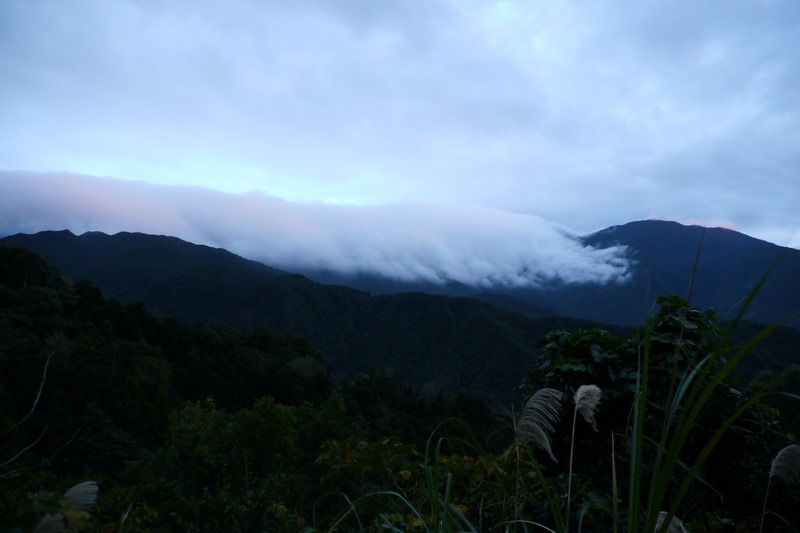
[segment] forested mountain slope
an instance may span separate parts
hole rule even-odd
[[[199,321],[208,324],[226,324],[248,329],[264,327],[307,337],[322,351],[331,370],[350,375],[376,368],[390,368],[401,380],[421,384],[430,382],[495,398],[510,399],[520,378],[535,360],[537,345],[552,328],[572,329],[594,325],[585,321],[553,316],[532,318],[470,298],[456,298],[416,293],[377,296],[345,287],[319,284],[301,276],[287,274],[226,252],[162,236],[122,233],[111,236],[92,232],[78,236],[67,231],[12,236],[5,239],[39,253],[73,279],[89,279],[109,295],[126,303],[141,301],[157,314],[187,322]]]
[[[748,287],[779,253],[784,255],[771,276],[770,283],[753,305],[762,316],[791,316],[797,294],[779,288],[794,283],[798,272],[791,270],[795,256],[783,249],[728,230],[698,228],[651,221],[607,229],[587,239],[599,247],[620,243],[630,246],[634,277],[629,283],[600,286],[566,286],[529,293],[481,295],[492,299],[493,305],[472,298],[412,293],[374,295],[347,287],[323,284],[251,261],[222,250],[188,243],[175,238],[132,233],[109,235],[93,232],[78,236],[66,231],[11,236],[6,239],[40,253],[74,280],[89,279],[108,295],[127,303],[141,301],[160,316],[213,325],[226,324],[247,329],[263,327],[306,337],[323,353],[329,369],[349,376],[378,367],[391,369],[402,381],[420,384],[431,382],[497,399],[510,400],[519,378],[536,359],[537,345],[551,329],[575,330],[604,323],[643,324],[648,300],[677,287],[673,294],[686,295],[702,237],[701,259],[695,274],[692,300],[723,314],[747,294]],[[763,368],[778,370],[798,360],[792,349],[798,330],[781,330],[781,334],[770,337],[743,367],[749,376]],[[594,321],[565,318],[524,303],[531,298],[555,308],[595,317]],[[626,326],[604,326],[605,330],[620,331]],[[744,325],[741,329],[751,334],[758,328]],[[516,306],[520,313],[506,309]]]
[[[637,378],[636,367],[643,333],[622,339],[598,329],[575,329],[575,321],[559,324],[574,331],[554,331],[537,351],[542,357],[508,382],[505,376],[516,363],[500,350],[469,359],[473,345],[490,346],[502,337],[528,350],[521,328],[544,327],[543,323],[463,298],[432,297],[419,294],[373,297],[347,289],[354,309],[374,316],[350,316],[353,322],[370,326],[348,346],[355,352],[390,358],[407,378],[427,381],[423,387],[410,386],[391,373],[371,371],[348,379],[331,375],[319,351],[305,338],[261,328],[246,329],[181,322],[151,314],[141,303],[124,304],[105,297],[91,282],[69,280],[33,252],[0,241],[0,476],[4,498],[0,499],[0,523],[30,531],[46,511],[59,508],[60,495],[81,480],[96,480],[102,489],[91,519],[97,530],[115,529],[127,519],[130,530],[292,530],[309,523],[326,531],[336,527],[363,496],[400,487],[417,508],[424,506],[429,469],[440,467],[453,474],[453,502],[499,528],[523,510],[534,520],[548,521],[540,489],[529,479],[523,492],[515,491],[514,442],[509,415],[469,392],[486,391],[519,401],[541,386],[554,386],[568,399],[579,383],[601,383],[603,398],[597,418],[600,433],[580,422],[578,472],[602,501],[608,501],[612,435],[625,433]],[[714,452],[688,500],[714,503],[709,514],[752,526],[763,507],[741,486],[761,486],[775,452],[798,433],[792,398],[768,394],[771,404],[755,405]],[[730,345],[714,346],[722,338],[713,312],[687,308],[679,297],[665,298],[650,331],[651,380],[647,400],[659,401],[673,373],[665,371],[681,345],[681,365]],[[723,415],[754,394],[754,389],[726,380],[692,434],[710,434]],[[569,453],[569,416],[562,417],[553,444],[559,462],[546,462],[550,486],[562,493]],[[797,331],[779,328],[751,354],[756,362],[778,357],[796,358]],[[415,519],[399,502],[376,502],[347,522],[357,531],[394,509],[392,520],[411,529]],[[776,390],[797,393],[798,366],[776,381],[762,375],[761,382],[779,385]],[[445,455],[430,460],[425,452],[431,436],[440,437]],[[584,518],[595,525],[608,524],[610,516],[601,508]],[[762,328],[750,322],[733,345],[753,337]],[[474,389],[457,395],[434,382],[449,382]],[[791,502],[773,499],[770,505],[793,517]],[[704,510],[683,516],[708,529]],[[687,457],[694,457],[701,441],[688,443]],[[315,284],[303,285],[313,296]]]
[[[394,439],[416,445],[423,442],[438,423],[455,415],[475,434],[491,434],[497,422],[486,401],[475,395],[453,393],[440,387],[415,388],[382,371],[371,372],[348,379],[335,378],[325,367],[320,352],[305,338],[261,328],[251,330],[183,323],[154,316],[140,303],[126,304],[107,298],[90,282],[65,280],[57,269],[30,251],[0,241],[0,521],[2,531],[31,531],[44,515],[61,507],[61,494],[81,480],[96,480],[100,487],[99,502],[90,515],[96,530],[115,530],[127,518],[125,530],[146,531],[206,530],[250,530],[273,529],[263,524],[297,524],[294,512],[308,516],[312,508],[327,520],[340,512],[340,501],[319,502],[329,489],[320,479],[319,459],[324,442],[337,438],[347,450],[352,443]],[[204,526],[187,527],[187,520]]]

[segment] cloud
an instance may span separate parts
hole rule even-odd
[[[573,231],[535,216],[508,213],[487,208],[438,205],[408,202],[376,206],[339,205],[320,203],[293,203],[257,192],[234,194],[196,187],[159,185],[72,174],[41,174],[18,172],[0,172],[0,232],[4,235],[66,228],[76,233],[132,231],[172,235],[193,242],[217,246],[279,268],[304,271],[320,269],[346,274],[376,274],[399,280],[440,283],[454,281],[474,286],[536,286],[553,281],[566,283],[624,281],[627,276],[627,264],[622,247],[598,250],[582,245]]]
[[[800,246],[800,210],[796,209],[797,170],[800,166],[800,54],[795,53],[800,3],[789,0],[740,0],[734,9],[715,1],[598,0],[594,2],[535,0],[415,0],[383,2],[359,0],[290,2],[271,0],[86,0],[78,1],[0,1],[0,63],[4,76],[0,89],[0,169],[70,172],[167,184],[195,185],[238,193],[257,189],[298,203],[340,198],[369,205],[408,201],[472,205],[509,212],[532,213],[588,231],[650,216],[728,220],[751,235],[769,236],[778,244]]]

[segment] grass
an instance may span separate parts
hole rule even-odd
[[[643,347],[641,388],[635,399],[633,436],[634,440],[634,459],[632,463],[629,496],[630,529],[639,524],[633,523],[643,514],[643,531],[654,531],[661,512],[668,507],[661,531],[665,531],[691,486],[697,479],[703,466],[724,435],[746,410],[758,402],[766,391],[762,389],[754,393],[726,418],[705,444],[698,455],[686,469],[681,462],[681,454],[695,425],[706,408],[715,389],[725,381],[755,346],[775,329],[777,325],[769,326],[726,359],[725,349],[731,334],[765,281],[764,276],[749,294],[736,316],[724,333],[722,341],[700,360],[688,366],[682,376],[671,384],[660,436],[657,443],[655,460],[652,465],[652,475],[648,488],[642,487],[643,455],[646,444],[644,432],[644,417],[646,409],[649,374],[650,335],[646,333]],[[675,475],[680,470],[683,474],[676,493],[669,495]]]
[[[647,321],[639,345],[636,389],[631,408],[630,424],[624,436],[628,452],[627,499],[624,506],[619,493],[616,436],[612,431],[612,484],[611,519],[614,530],[664,532],[683,525],[677,513],[695,483],[702,482],[701,474],[708,459],[734,424],[767,393],[766,388],[759,388],[733,406],[717,426],[709,431],[701,442],[693,442],[694,430],[715,399],[715,395],[754,348],[779,325],[768,326],[733,352],[728,348],[731,335],[765,282],[766,274],[743,301],[736,315],[717,342],[711,342],[694,352],[683,352],[685,328],[694,327],[686,315],[687,303],[675,348],[665,402],[659,405],[654,404],[652,374],[654,340],[657,324],[655,316]],[[557,461],[552,446],[552,436],[562,408],[563,392],[552,388],[539,389],[528,399],[514,427],[515,484],[513,519],[501,523],[505,528],[532,527],[555,532],[570,532],[573,494],[573,461],[578,413],[597,431],[594,415],[600,398],[600,389],[593,385],[584,385],[578,388],[574,398],[566,494],[554,490],[540,463],[534,458],[534,448],[544,452],[553,461]],[[427,532],[479,531],[480,527],[473,524],[453,502],[455,486],[452,473],[442,470],[442,446],[445,440],[434,436],[438,428],[428,438],[424,462],[426,517],[403,495],[391,491],[372,493],[395,498],[417,518]],[[523,516],[520,511],[522,507],[523,446],[526,450],[524,463],[539,484],[538,494],[547,502],[552,527]],[[775,459],[767,487],[761,519],[762,525],[767,511],[770,485],[774,477],[800,484],[800,445],[786,447]],[[379,522],[382,528],[392,531],[400,531],[386,515],[381,515]],[[661,415],[660,427],[653,433],[653,414]],[[691,454],[687,453],[690,443],[693,447]]]

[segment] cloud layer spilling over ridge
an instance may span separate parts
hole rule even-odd
[[[158,185],[72,174],[38,174],[22,172],[0,172],[0,235],[67,229],[79,234],[88,231],[118,232],[130,231],[177,236],[188,241],[220,247],[284,270],[327,270],[344,274],[374,274],[405,281],[458,282],[474,286],[537,286],[553,280],[566,283],[623,281],[628,275],[624,248],[596,249],[582,245],[573,231],[535,216],[509,213],[485,208],[409,203],[367,206],[314,203],[293,203],[261,193],[232,194],[199,187]]]

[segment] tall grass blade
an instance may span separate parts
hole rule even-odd
[[[618,488],[616,464],[615,449],[615,435],[612,429],[611,436],[611,454],[612,476],[612,509],[613,529],[614,533],[618,533],[618,517],[619,513],[618,498]]]
[[[363,525],[357,511],[356,507],[356,503],[363,499],[367,498],[368,495],[358,499],[354,503],[345,493],[341,493],[342,497],[344,498],[348,505],[348,510],[337,520],[333,524],[329,530],[334,532],[340,523],[344,521],[346,517],[350,515],[351,513],[355,516],[358,523],[359,529],[363,530]]]
[[[637,393],[634,399],[633,410],[633,422],[630,449],[629,484],[628,491],[628,531],[638,531],[641,511],[642,480],[644,461],[643,457],[644,443],[644,427],[649,378],[649,364],[651,344],[651,337],[655,321],[651,320],[647,322],[643,336],[643,341],[638,349]]]
[[[732,332],[744,315],[757,294],[765,284],[766,278],[774,265],[761,277],[747,296],[733,321],[725,331],[721,343],[692,370],[682,379],[691,381],[691,386],[684,382],[679,384],[677,397],[684,401],[668,406],[668,413],[678,413],[677,420],[671,425],[664,424],[664,430],[669,433],[668,438],[662,434],[663,447],[659,447],[657,461],[654,466],[654,470],[648,502],[646,525],[644,529],[649,530],[656,511],[665,499],[673,475],[680,462],[679,457],[689,436],[691,430],[699,419],[716,388],[740,365],[746,355],[779,325],[774,324],[766,328],[747,342],[728,360],[722,359],[723,365],[715,368],[729,342]],[[723,435],[738,418],[764,394],[763,390],[755,394],[728,418],[706,444],[683,480],[677,493],[672,499],[668,519],[674,514],[705,461],[721,439]],[[668,450],[665,456],[661,456],[664,450]]]
[[[552,533],[556,533],[556,531],[542,524],[532,521],[518,519],[520,520],[515,520],[510,522],[503,523],[499,525],[516,524],[531,525]]]
[[[595,385],[581,385],[577,390],[574,397],[575,408],[573,414],[572,429],[568,475],[567,508],[566,528],[569,532],[572,475],[577,414],[580,413],[585,420],[592,425],[593,431],[598,431],[594,415],[598,404],[602,395],[600,388]]]

